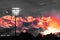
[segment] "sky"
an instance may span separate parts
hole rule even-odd
[[[32,16],[36,16],[40,15],[38,16],[45,15],[50,15],[50,13],[49,12],[53,9],[60,10],[60,0],[0,0],[0,9],[11,8],[18,7],[16,8],[21,8],[21,11],[19,15],[26,16],[30,15]]]

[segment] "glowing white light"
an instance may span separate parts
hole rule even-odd
[[[16,16],[19,15],[20,10],[21,12],[20,8],[12,8],[12,14]]]

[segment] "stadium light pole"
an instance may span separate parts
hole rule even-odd
[[[16,17],[20,15],[19,14],[21,10],[20,8],[12,8],[12,15],[16,16],[15,17],[15,37],[16,35]]]

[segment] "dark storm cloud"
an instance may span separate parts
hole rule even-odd
[[[59,9],[60,7],[59,2],[60,4],[59,0],[3,0],[5,1],[1,0],[0,1],[0,8],[7,8],[18,7],[22,9],[22,12],[21,10],[20,15],[26,16],[29,15],[33,15],[31,16],[36,15],[34,16],[41,15],[39,16],[44,15],[50,15],[47,13],[42,13],[45,12],[49,12],[52,8],[57,9]]]

